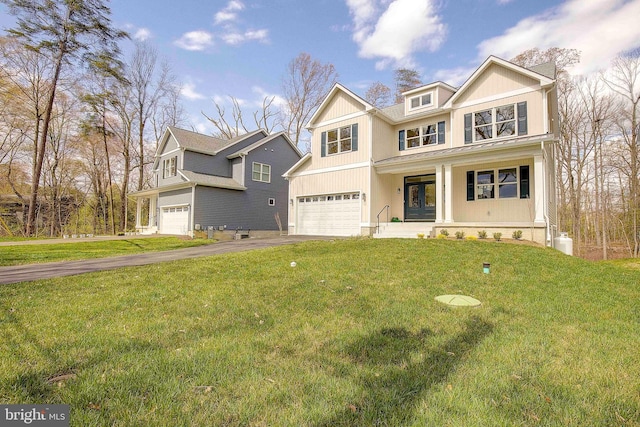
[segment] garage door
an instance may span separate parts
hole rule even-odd
[[[360,227],[361,212],[360,193],[346,193],[341,194],[304,197],[297,198],[297,222],[296,226],[297,234],[312,235],[347,236],[356,235],[361,234]]]
[[[189,222],[189,206],[181,206],[177,207],[162,207],[161,227],[160,234],[174,234],[183,235],[188,234],[189,228],[188,226]]]

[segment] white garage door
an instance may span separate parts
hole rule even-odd
[[[189,206],[181,206],[177,207],[163,207],[162,210],[161,227],[160,234],[173,234],[184,235],[188,233],[189,229],[188,225],[189,223]]]
[[[297,222],[296,226],[297,234],[312,235],[347,236],[360,234],[361,205],[359,193],[345,193],[341,194],[306,197],[299,197],[297,200]]]

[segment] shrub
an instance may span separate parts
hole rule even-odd
[[[425,233],[417,233],[417,237],[420,239],[423,239],[425,235],[423,234]]]
[[[438,239],[447,239],[447,236],[443,234],[439,234],[435,237]]]
[[[478,237],[471,235],[466,237],[466,240],[473,241],[478,240]]]
[[[493,232],[493,236],[496,241],[500,241],[501,239],[502,233],[498,232],[494,233]]]
[[[458,231],[456,232],[455,233],[456,239],[462,239],[466,236],[465,235],[464,231]]]
[[[523,232],[521,230],[517,230],[513,232],[512,237],[512,238],[516,240],[520,240],[522,238]]]
[[[441,231],[440,229],[440,235],[442,235],[446,237],[449,235],[448,231],[446,229],[442,229]]]
[[[487,232],[484,230],[480,231],[478,231],[478,238],[481,239],[486,239],[487,237]]]

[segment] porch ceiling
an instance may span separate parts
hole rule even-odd
[[[465,146],[397,156],[377,161],[373,164],[377,172],[383,174],[412,172],[440,166],[444,164],[458,165],[471,164],[483,162],[507,160],[527,156],[541,155],[544,144],[557,142],[552,135],[545,134],[523,138],[502,140],[479,144],[465,145]]]

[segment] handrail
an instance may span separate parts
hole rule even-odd
[[[386,209],[386,213],[387,223],[389,222],[388,211],[390,207],[388,204],[386,205],[385,205],[377,215],[377,219],[376,234],[380,233],[379,232],[379,217],[382,212]]]

